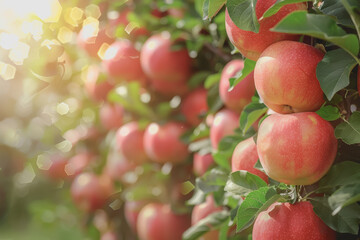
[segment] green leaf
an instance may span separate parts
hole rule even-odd
[[[327,1],[323,1],[323,2],[320,9],[321,12],[327,15],[334,16],[336,19],[337,23],[347,26],[351,26],[352,25],[352,21],[349,15],[341,1],[337,0],[325,0]]]
[[[244,68],[239,71],[234,78],[231,78],[229,79],[230,85],[229,84],[230,88],[229,91],[230,91],[239,83],[246,77],[251,73],[252,73],[255,67],[256,63],[257,62],[249,59],[245,59],[244,62]]]
[[[309,14],[305,11],[295,11],[288,15],[278,23],[275,27],[271,29],[272,31],[279,32],[297,34],[303,34],[318,38],[335,44],[355,56],[359,53],[359,42],[357,36],[353,34],[347,34],[342,28],[337,25],[335,20],[331,16],[315,14]]]
[[[259,159],[258,159],[254,166],[254,168],[259,170],[265,173],[265,171]]]
[[[208,89],[220,81],[221,77],[221,73],[215,73],[217,74],[212,74],[207,77],[205,81],[204,86],[207,90]]]
[[[360,37],[360,2],[357,0],[341,0],[342,3],[350,15],[351,18],[354,24],[358,34],[359,39]]]
[[[210,172],[205,173],[202,177],[196,179],[196,187],[198,188],[205,193],[215,192],[221,189],[223,189],[226,184],[228,177],[228,172],[218,168],[214,168],[209,171]]]
[[[203,83],[208,76],[209,76],[210,72],[208,71],[200,71],[196,73],[192,75],[193,76],[189,79],[188,84],[189,87],[194,88],[200,85],[202,85],[202,81]]]
[[[252,225],[259,213],[265,210],[272,204],[278,201],[282,198],[276,191],[273,187],[263,187],[248,194],[245,199],[240,206],[238,210],[236,218],[237,220],[237,232],[241,231],[247,228]]]
[[[240,130],[241,128],[243,134],[245,134],[249,129],[260,117],[266,113],[268,109],[265,104],[261,103],[251,102],[253,103],[248,104],[243,110],[240,117]]]
[[[321,117],[327,121],[334,121],[340,118],[341,116],[341,115],[338,108],[330,105],[326,105],[328,106],[322,106],[316,113]]]
[[[296,3],[307,2],[307,0],[278,0],[267,10],[266,10],[262,17],[260,19],[269,17],[275,14],[284,6],[290,4]]]
[[[340,188],[329,197],[328,201],[330,206],[333,211],[333,215],[337,214],[339,211],[345,207],[360,201],[360,177],[358,181],[359,182],[352,184],[343,186]]]
[[[335,135],[337,139],[342,139],[342,141],[349,145],[352,144],[360,143],[360,112],[354,112],[350,117],[348,121],[345,122],[338,125],[335,130]]]
[[[330,188],[336,187],[342,185],[352,184],[355,182],[360,181],[360,164],[355,162],[348,161],[344,161],[336,164],[332,166],[325,176],[320,180],[319,185],[320,188],[327,188],[332,187]]]
[[[243,30],[247,31],[251,31],[257,33],[259,32],[259,23],[256,14],[255,8],[257,0],[228,0],[226,4],[229,16],[236,26]]]
[[[220,98],[219,93],[219,86],[217,83],[210,88],[208,89],[207,96],[207,103],[209,107],[209,113],[216,113],[223,105],[223,103]]]
[[[226,2],[226,0],[205,0],[203,4],[203,19],[205,20],[213,18],[221,9],[225,4]]]
[[[332,210],[329,205],[327,199],[322,198],[310,199],[310,201],[314,207],[314,211],[324,222],[327,225],[334,230],[341,233],[347,233],[356,234],[358,233],[360,216],[360,208],[357,204],[353,204],[344,208],[334,216],[332,214]]]
[[[319,81],[322,89],[328,100],[331,100],[336,93],[340,90],[348,86],[350,82],[349,78],[352,70],[356,65],[357,63],[355,59],[352,56],[342,49],[337,49],[332,51],[327,52],[324,57],[319,63],[316,70],[316,74]]]
[[[256,190],[262,187],[266,187],[267,185],[268,184],[259,177],[246,171],[242,170],[234,172],[233,171],[230,175],[229,179],[226,184],[225,189],[225,191],[244,196],[251,192],[251,191]]]
[[[198,239],[198,238],[211,230],[211,227],[216,228],[227,222],[227,221],[229,217],[229,212],[225,211],[221,211],[213,213],[204,218],[188,229],[183,233],[183,235],[182,239],[185,240],[194,240]]]

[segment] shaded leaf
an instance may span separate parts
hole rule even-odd
[[[340,24],[347,26],[351,26],[352,25],[352,21],[349,15],[341,1],[337,0],[327,0],[323,2],[320,9],[321,12],[327,15],[333,16],[335,17],[337,22]]]
[[[233,87],[234,87],[239,83],[251,73],[252,73],[255,67],[256,63],[257,62],[249,59],[245,59],[244,62],[244,68],[239,71],[234,78],[230,78],[229,80],[230,84],[229,83],[230,88],[229,91],[231,91]]]
[[[259,25],[255,10],[255,8],[257,0],[228,0],[226,4],[229,15],[234,24],[241,29],[247,31],[251,31],[257,33],[259,32]]]
[[[204,20],[213,18],[221,9],[225,4],[226,2],[226,0],[205,0],[203,4],[203,18]]]
[[[335,130],[335,134],[336,138],[340,139],[346,143],[347,144],[353,144],[360,143],[360,112],[355,112],[350,116],[349,120],[338,125]]]
[[[275,14],[284,6],[289,4],[296,3],[307,2],[307,0],[277,0],[270,8],[266,10],[262,17],[260,19],[269,17]]]
[[[260,117],[266,113],[268,109],[265,104],[261,103],[251,102],[253,103],[248,104],[243,110],[240,117],[240,130],[241,128],[243,134],[245,134],[249,129]]]
[[[268,184],[259,177],[246,171],[242,170],[239,171],[233,172],[230,175],[229,179],[226,184],[225,188],[225,192],[226,191],[243,196],[251,192],[251,191],[256,190],[262,187],[266,187],[267,185]]]

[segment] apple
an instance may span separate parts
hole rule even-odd
[[[96,155],[93,153],[88,151],[84,151],[79,153],[69,159],[68,162],[65,167],[65,171],[68,176],[75,176],[79,174],[85,170],[90,164],[96,160]]]
[[[140,53],[133,45],[130,41],[123,39],[117,41],[110,45],[110,47],[106,50],[102,64],[109,75],[120,80],[124,80],[129,82],[133,81],[137,81],[144,84],[146,80],[146,77],[142,70],[140,63]]]
[[[214,160],[210,152],[204,155],[198,154],[200,153],[196,153],[194,154],[193,163],[193,170],[196,176],[201,176],[214,164]]]
[[[140,59],[142,68],[145,73],[150,79],[166,81],[174,83],[175,82],[186,82],[189,80],[191,73],[191,64],[192,62],[189,56],[187,49],[181,48],[177,50],[173,49],[176,41],[171,40],[171,36],[169,32],[162,32],[162,33],[151,36],[144,44],[141,50],[141,55]]]
[[[177,122],[168,122],[167,124],[161,125],[157,123],[152,123],[146,128],[144,136],[144,141],[145,151],[150,158],[155,162],[162,163],[180,163],[185,161],[189,154],[187,145],[180,140],[181,135],[188,129],[184,124]]]
[[[113,191],[113,185],[111,181],[108,177],[104,176],[97,176],[92,173],[82,173],[76,177],[72,183],[71,188],[71,195],[74,202],[81,210],[88,212],[93,212],[94,210],[102,208]]]
[[[186,81],[174,82],[170,82],[165,80],[155,79],[150,79],[151,86],[153,89],[155,91],[167,97],[172,97],[177,95],[181,96],[187,93],[189,90],[188,86]]]
[[[303,202],[299,202],[294,204],[277,202],[271,205],[267,210],[260,213],[256,219],[254,224],[252,238],[254,240],[306,240],[310,239],[323,240],[336,240],[335,232],[331,229],[316,215],[310,202],[305,201]]]
[[[254,141],[253,137],[252,137],[240,142],[235,148],[232,157],[231,162],[232,172],[243,170],[247,171],[262,178],[265,182],[268,182],[268,177],[261,171],[255,168],[254,167],[259,158],[257,151],[257,147]]]
[[[144,138],[145,130],[141,129],[137,122],[131,122],[124,125],[117,130],[116,135],[116,145],[119,151],[127,160],[136,164],[141,164],[147,162],[149,158],[145,150],[144,143]]]
[[[140,200],[138,201],[126,201],[124,205],[124,210],[125,218],[131,229],[136,233],[137,231],[137,222],[139,214],[141,210],[144,206],[148,204],[148,201]]]
[[[108,231],[103,234],[101,236],[100,240],[118,240],[118,238],[115,232],[111,231]]]
[[[330,123],[326,121],[314,112],[302,112],[304,113],[284,114],[272,114],[263,121],[259,128],[257,142],[257,148],[260,161],[265,171],[270,178],[280,182],[292,185],[309,185],[316,182],[327,173],[333,162],[337,153],[337,140],[334,134],[334,130]]]
[[[107,98],[108,93],[114,88],[114,85],[111,80],[107,79],[107,77],[101,72],[100,68],[96,65],[92,65],[88,68],[87,72],[84,85],[85,85],[85,89],[92,100],[99,102],[106,100]]]
[[[137,165],[133,162],[129,161],[122,155],[117,151],[112,150],[114,151],[110,151],[107,157],[107,160],[105,168],[105,173],[114,181],[116,180],[122,182],[120,183],[126,184],[127,182],[127,176],[126,174],[135,170],[136,166]]]
[[[196,126],[200,124],[202,120],[201,116],[206,114],[208,110],[207,99],[207,92],[206,90],[202,88],[198,88],[189,93],[184,99],[181,106],[181,111],[182,113],[185,117],[188,123],[192,125],[192,126]]]
[[[239,115],[236,113],[228,109],[224,109],[217,112],[215,116],[212,124],[210,128],[210,136],[211,144],[213,149],[217,149],[218,145],[222,138],[226,136],[232,135],[234,134],[234,130],[239,126]]]
[[[97,30],[92,24],[91,24],[83,26],[83,27],[80,31],[77,37],[77,44],[83,49],[91,56],[93,57],[97,57],[98,56],[98,52],[103,44],[109,44],[109,45],[114,42],[114,39],[107,33],[106,29]]]
[[[189,215],[185,214],[179,215],[174,213],[171,208],[169,204],[154,203],[150,203],[141,210],[139,214],[137,223],[138,235],[141,240],[181,240],[183,232],[187,230],[191,225],[191,220]]]
[[[317,49],[309,45],[303,43],[291,41],[281,41],[269,46],[261,55],[255,66],[254,74],[256,90],[266,105],[273,110],[279,113],[287,113],[313,111],[318,110],[324,102],[323,92],[316,76],[316,72],[317,64],[322,60],[324,53]]]
[[[68,174],[66,173],[65,168],[68,163],[68,159],[60,155],[51,155],[49,159],[49,165],[47,169],[45,170],[45,174],[50,178],[54,180],[63,180],[67,178],[68,178]]]
[[[101,122],[105,129],[110,130],[116,129],[123,125],[124,110],[121,105],[105,103],[100,109],[99,113]]]
[[[223,210],[221,206],[216,206],[215,202],[211,194],[206,197],[206,201],[194,207],[192,212],[192,216],[191,221],[192,219],[192,225],[196,224],[201,220],[213,213],[219,212]],[[215,240],[219,239],[219,231],[217,230],[211,230],[197,239],[202,240]]]
[[[258,0],[255,8],[256,16],[259,21],[259,32],[257,33],[250,31],[246,31],[238,28],[230,17],[227,10],[226,11],[225,19],[226,31],[229,39],[232,43],[240,52],[245,57],[255,61],[259,58],[260,55],[267,47],[276,42],[286,40],[298,40],[301,36],[292,34],[273,32],[270,29],[272,28],[285,17],[285,16],[294,11],[307,9],[307,5],[303,3],[289,4],[283,7],[274,15],[270,17],[259,20],[263,15],[277,0]]]
[[[230,91],[229,90],[230,85],[229,80],[230,78],[235,77],[238,72],[244,68],[244,61],[239,59],[235,59],[226,64],[223,70],[221,75],[221,79],[219,85],[219,94],[221,99],[227,108],[232,110],[240,114],[245,106],[251,102],[251,99],[255,92],[254,76],[253,72],[246,77],[239,83]]]

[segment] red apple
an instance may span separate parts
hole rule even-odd
[[[273,110],[279,113],[287,113],[313,111],[318,110],[324,102],[323,92],[316,76],[316,68],[318,63],[322,60],[324,53],[317,49],[309,45],[303,43],[291,41],[282,41],[274,44],[267,48],[261,55],[255,66],[254,75],[256,89],[266,105]]]
[[[124,184],[124,183],[128,183],[127,182],[126,174],[130,172],[135,170],[136,166],[137,165],[133,162],[129,161],[122,156],[118,151],[111,151],[108,155],[105,170],[105,172],[113,181],[117,180]]]
[[[213,122],[210,128],[210,136],[211,144],[214,149],[218,149],[218,145],[222,138],[226,136],[232,135],[234,134],[234,130],[239,126],[239,115],[236,113],[232,111],[227,109],[223,109],[216,114]]]
[[[136,164],[141,164],[147,162],[149,158],[145,151],[144,142],[144,136],[145,130],[141,129],[137,122],[131,122],[122,126],[116,133],[116,143],[117,147],[120,152],[127,160]]]
[[[50,178],[56,180],[63,180],[67,178],[68,178],[68,174],[66,173],[65,168],[68,163],[68,159],[60,155],[53,155],[52,157],[51,155],[49,160],[50,160],[48,169],[45,172],[46,175]]]
[[[140,63],[140,53],[133,45],[130,41],[122,39],[124,40],[119,40],[113,43],[106,51],[104,55],[104,58],[102,63],[108,74],[113,77],[130,82],[133,81],[138,81],[144,84],[146,80],[146,77],[143,72]]]
[[[81,152],[70,158],[68,162],[65,167],[65,172],[70,176],[75,176],[79,174],[85,170],[90,164],[96,160],[96,157],[94,153],[86,151],[82,152]]]
[[[191,73],[191,60],[188,54],[187,49],[183,48],[177,50],[173,50],[175,42],[171,40],[171,36],[169,32],[163,32],[160,34],[154,35],[149,38],[142,47],[140,60],[143,70],[147,76],[151,79],[166,81],[171,82],[186,82],[189,80]]]
[[[208,111],[207,98],[207,92],[204,88],[199,88],[189,93],[184,99],[181,106],[181,111],[183,115],[184,115],[188,123],[189,123],[193,126],[196,126],[200,124],[202,120],[200,115],[204,115]]]
[[[335,232],[326,225],[314,212],[312,204],[309,202],[300,202],[293,204],[276,202],[270,206],[267,210],[259,214],[254,224],[252,239],[255,240],[307,240],[311,239],[322,240],[336,240]]]
[[[113,43],[114,39],[107,34],[106,29],[97,30],[93,25],[89,24],[90,25],[85,25],[80,31],[77,37],[77,44],[83,49],[91,56],[93,57],[97,57],[98,56],[98,52],[104,43],[109,44]]]
[[[277,181],[292,185],[309,185],[314,183],[324,176],[331,166],[336,156],[337,150],[337,140],[334,134],[334,130],[330,123],[326,121],[314,112],[303,112],[305,113],[283,114],[273,114],[266,118],[261,124],[258,132],[257,145],[258,154],[263,167],[268,176]]]
[[[95,101],[99,101],[98,102],[106,100],[107,98],[108,93],[114,88],[114,85],[111,80],[107,79],[107,78],[102,72],[101,74],[100,68],[96,65],[92,65],[88,68],[85,80],[85,88],[90,97]]]
[[[194,155],[193,164],[193,168],[195,175],[200,176],[201,176],[214,164],[214,160],[211,154],[209,153],[204,155],[198,154],[200,153],[195,153]]]
[[[71,192],[72,198],[74,202],[80,209],[84,211],[91,212],[95,210],[103,207],[106,202],[108,198],[112,193],[113,189],[113,186],[111,181],[108,177],[104,176],[97,176],[92,173],[82,173],[75,178],[71,186]]]
[[[137,231],[137,222],[139,214],[141,210],[148,202],[149,201],[126,201],[124,206],[124,210],[125,216],[127,222],[131,228],[136,234]]]
[[[232,172],[243,170],[247,171],[262,178],[264,181],[268,182],[268,177],[261,171],[255,168],[254,167],[259,158],[257,151],[257,148],[253,138],[251,137],[241,142],[235,147],[232,157],[231,164],[232,168]]]
[[[111,130],[119,128],[123,123],[124,110],[122,106],[115,104],[111,104],[105,103],[100,109],[100,119],[102,124],[107,130]]]
[[[186,81],[182,82],[171,82],[164,80],[155,79],[151,79],[151,85],[154,90],[155,91],[162,94],[163,95],[168,97],[172,97],[177,95],[181,96],[187,93],[189,90],[188,86]]]
[[[260,55],[267,47],[276,42],[286,40],[293,40],[295,41],[299,39],[299,35],[296,35],[284,33],[273,32],[269,29],[271,29],[287,15],[292,12],[298,10],[306,10],[307,7],[305,3],[289,4],[281,8],[279,12],[274,15],[270,17],[259,20],[262,17],[266,10],[270,8],[277,0],[258,0],[255,9],[257,18],[259,21],[259,32],[257,33],[250,31],[246,31],[241,29],[237,27],[230,17],[227,10],[226,11],[225,21],[226,25],[226,31],[229,38],[235,47],[239,50],[241,54],[250,59],[256,61]]]
[[[139,238],[143,240],[181,240],[183,232],[188,229],[191,225],[191,220],[189,215],[178,215],[174,213],[169,205],[162,204],[158,203],[150,203],[143,208],[140,212],[138,219],[137,226]]]
[[[251,102],[251,99],[255,92],[254,76],[253,72],[246,77],[239,83],[230,91],[229,90],[230,82],[229,84],[229,79],[235,76],[244,66],[244,60],[237,59],[229,62],[224,68],[221,75],[221,79],[219,85],[219,94],[221,99],[224,103],[226,107],[240,114],[244,107]]]
[[[154,161],[160,163],[165,163],[169,162],[174,163],[180,163],[185,161],[189,154],[187,145],[180,140],[181,135],[188,129],[184,124],[176,122],[169,122],[163,125],[155,123],[150,124],[147,128],[145,132],[144,139],[145,151],[150,158]]]
[[[101,235],[101,239],[99,240],[118,240],[118,238],[115,232],[111,231],[107,231],[107,232]]]

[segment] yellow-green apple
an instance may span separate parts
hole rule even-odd
[[[124,112],[124,108],[121,106],[122,105],[105,103],[100,109],[99,113],[101,122],[105,129],[110,130],[119,128],[123,123]]]
[[[284,114],[273,114],[266,118],[261,124],[258,133],[257,144],[257,148],[260,161],[265,171],[269,177],[277,181],[292,185],[309,185],[316,182],[327,173],[333,162],[337,153],[337,140],[334,134],[334,130],[330,123],[326,121],[314,112],[302,112],[304,113]]]
[[[276,42],[286,40],[298,40],[300,36],[291,34],[274,32],[270,30],[287,15],[292,12],[298,10],[306,10],[307,6],[303,3],[289,4],[283,7],[274,15],[270,17],[266,18],[260,19],[263,15],[277,0],[258,0],[255,7],[256,16],[259,21],[259,32],[257,33],[250,31],[246,31],[238,28],[230,17],[227,10],[226,11],[225,21],[226,25],[226,31],[228,36],[230,40],[233,44],[240,52],[245,57],[255,61],[259,58],[260,55],[267,47]]]
[[[268,178],[265,173],[255,168],[254,167],[259,158],[257,151],[257,148],[253,138],[251,137],[241,142],[235,147],[231,160],[232,172],[243,170],[247,171],[262,178],[264,181],[268,182]]]
[[[255,92],[254,73],[252,72],[239,83],[230,91],[229,90],[230,84],[229,79],[235,76],[238,72],[244,68],[244,61],[239,59],[235,59],[227,63],[223,70],[221,75],[221,79],[219,85],[219,94],[221,99],[227,108],[232,110],[240,114],[244,107],[251,102],[251,99]]]
[[[214,160],[211,154],[209,153],[202,155],[198,153],[196,153],[194,154],[193,163],[193,170],[196,176],[201,176],[214,164]]]
[[[77,176],[72,183],[71,188],[71,195],[74,202],[81,210],[88,212],[92,212],[103,207],[106,202],[108,198],[112,193],[113,189],[113,185],[111,181],[108,177],[104,175],[100,176],[87,172],[89,173],[83,173]]]
[[[148,204],[148,201],[143,200],[140,200],[136,201],[126,201],[124,205],[124,210],[125,218],[130,227],[134,232],[135,233],[137,233],[137,222],[139,214],[141,210],[144,206]]]
[[[260,213],[256,219],[254,224],[252,238],[254,240],[306,240],[310,239],[323,240],[336,240],[335,232],[331,229],[316,215],[310,202],[305,201],[303,202],[299,202],[294,204],[277,202],[271,205],[267,210]]]
[[[114,42],[114,38],[113,38],[107,33],[106,29],[103,29],[99,30],[92,24],[88,24],[83,27],[80,31],[77,37],[77,44],[83,49],[91,56],[93,57],[97,57],[98,56],[98,52],[103,44],[109,44],[109,45]]]
[[[116,133],[116,145],[118,150],[128,161],[133,162],[138,165],[147,162],[149,159],[145,151],[144,142],[144,136],[145,130],[141,128],[137,122],[129,122],[118,129]]]
[[[184,82],[188,81],[191,74],[191,64],[192,62],[189,56],[186,48],[181,48],[177,50],[173,49],[178,42],[171,40],[171,36],[169,32],[163,32],[152,36],[146,41],[141,50],[141,57],[140,59],[143,70],[148,77],[152,80],[159,80],[173,82]]]
[[[182,113],[185,117],[188,123],[192,125],[192,126],[196,126],[200,124],[202,120],[201,116],[206,114],[208,110],[207,99],[207,91],[203,88],[198,88],[189,93],[187,96],[185,96],[183,101],[181,105],[181,111]]]
[[[142,70],[140,63],[140,53],[133,45],[130,41],[122,39],[117,41],[110,45],[110,47],[106,50],[102,64],[109,75],[120,80],[124,80],[129,82],[133,81],[137,81],[145,85],[146,77]]]
[[[137,225],[138,235],[141,240],[181,240],[183,232],[188,229],[191,225],[191,218],[188,214],[184,214],[180,215],[173,212],[169,204],[151,203],[142,208],[138,217]]]
[[[97,65],[90,65],[88,69],[86,75],[84,84],[86,90],[88,94],[94,101],[98,101],[98,102],[106,100],[108,94],[114,87],[112,80],[108,79]]]
[[[254,75],[256,89],[266,105],[273,110],[279,113],[287,113],[313,111],[318,110],[324,102],[323,92],[316,76],[316,68],[318,63],[322,60],[324,53],[317,49],[309,45],[303,43],[291,41],[282,41],[271,45],[262,53],[255,66]]]
[[[225,109],[221,110],[215,115],[214,120],[210,128],[210,138],[213,149],[217,149],[218,145],[222,138],[226,136],[232,135],[234,134],[234,130],[239,126],[239,115],[236,113],[228,109]]]
[[[144,141],[145,151],[150,158],[155,162],[162,163],[180,163],[185,161],[189,154],[187,145],[180,140],[181,135],[187,130],[186,125],[178,122],[168,122],[167,124],[161,125],[157,123],[153,123],[148,126],[145,131],[144,137]]]

